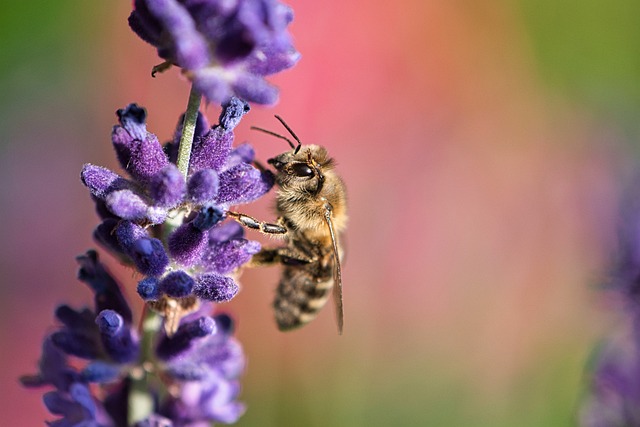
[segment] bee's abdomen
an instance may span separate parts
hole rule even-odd
[[[273,304],[275,311],[275,315],[278,326],[281,331],[291,330],[304,325],[312,320],[316,317],[318,312],[326,303],[331,293],[331,289],[333,285],[333,279],[323,280],[319,280],[307,271],[292,267],[287,267],[284,272],[281,280],[278,286],[275,299]]]

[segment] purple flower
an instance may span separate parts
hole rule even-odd
[[[34,375],[27,375],[20,378],[22,384],[28,387],[39,387],[49,385],[60,390],[68,390],[72,383],[79,381],[80,377],[79,373],[68,365],[68,358],[66,353],[55,345],[50,336],[44,339],[42,347],[42,355],[39,362],[39,372]]]
[[[611,279],[606,283],[608,290],[616,292],[625,312],[627,324],[623,335],[619,333],[605,342],[597,353],[592,373],[592,381],[590,393],[581,409],[581,426],[588,427],[640,426],[640,199],[634,196],[627,198],[624,208],[619,230],[619,247],[611,274]]]
[[[249,163],[253,158],[253,151],[247,143],[233,150],[233,130],[249,110],[249,104],[237,98],[231,98],[224,105],[220,115],[220,124],[209,128],[203,116],[199,114],[187,181],[167,154],[175,151],[181,134],[181,124],[177,129],[173,140],[163,149],[156,136],[148,132],[146,125],[146,111],[134,103],[116,112],[120,123],[113,128],[112,142],[121,165],[130,175],[129,180],[106,168],[90,164],[84,166],[81,174],[82,182],[87,186],[103,220],[94,233],[96,240],[112,252],[132,264],[145,276],[162,277],[172,262],[184,268],[195,268],[191,273],[218,271],[225,275],[247,261],[259,248],[258,244],[234,244],[235,251],[224,254],[222,250],[212,250],[208,232],[223,221],[230,206],[253,201],[265,194],[273,185],[273,175],[269,172],[260,172]],[[160,228],[168,218],[177,216],[182,212],[192,213],[183,224],[167,234]],[[148,287],[141,287],[144,299],[161,297],[163,292],[151,294]],[[166,245],[157,236],[165,233]],[[230,265],[226,269],[211,266]],[[202,295],[213,295],[209,292]]]
[[[155,373],[171,381],[178,392],[158,402],[154,415],[174,426],[190,425],[200,422],[234,422],[244,412],[244,406],[236,401],[239,390],[238,378],[244,366],[244,357],[240,346],[231,335],[232,323],[228,316],[209,317],[211,303],[230,301],[240,289],[232,275],[260,249],[260,243],[245,239],[243,227],[226,217],[231,206],[252,201],[266,193],[273,185],[273,174],[252,167],[253,149],[247,143],[233,149],[233,130],[249,110],[249,104],[237,98],[230,98],[223,106],[218,125],[210,127],[200,113],[186,180],[174,163],[182,129],[179,123],[172,141],[162,147],[155,136],[146,129],[146,111],[134,104],[118,111],[119,124],[113,128],[112,142],[121,166],[129,174],[128,179],[104,167],[86,164],[80,176],[89,190],[102,222],[93,232],[96,240],[143,275],[137,286],[137,292],[153,310],[165,315],[165,334],[157,341]],[[115,424],[125,422],[128,388],[127,377],[140,361],[139,335],[132,327],[131,311],[116,282],[99,261],[96,253],[91,251],[78,259],[81,265],[79,277],[95,293],[95,309],[76,310],[67,306],[60,306],[55,314],[63,326],[48,337],[49,346],[41,364],[47,370],[30,378],[32,384],[75,382],[118,385],[118,392],[111,393],[103,403]],[[66,355],[84,359],[87,364],[78,372],[67,372]],[[73,409],[90,413],[84,406],[71,402]],[[142,426],[152,422],[151,418],[137,424]]]
[[[254,166],[254,150],[247,142],[234,147],[234,129],[250,109],[249,102],[273,104],[279,93],[264,77],[292,67],[300,58],[286,29],[294,17],[290,8],[275,0],[135,0],[128,24],[142,39],[154,46],[165,61],[153,70],[158,71],[175,64],[193,84],[187,111],[181,118],[171,140],[165,143],[147,129],[147,110],[133,103],[115,112],[119,121],[111,130],[111,142],[123,174],[94,164],[84,164],[80,179],[87,188],[101,222],[93,232],[94,238],[123,264],[136,269],[137,293],[146,302],[143,318],[136,320],[121,287],[92,250],[77,258],[80,267],[77,278],[93,292],[93,306],[76,308],[63,304],[55,308],[56,327],[45,337],[37,373],[20,378],[25,387],[49,387],[43,398],[46,408],[58,418],[46,424],[59,427],[190,427],[236,422],[246,409],[238,399],[240,388],[239,378],[246,364],[242,347],[233,336],[234,326],[230,316],[213,312],[217,304],[231,300],[241,289],[236,280],[241,268],[261,249],[259,242],[244,239],[244,229],[233,219],[239,216],[232,206],[252,202],[267,193],[274,184],[274,174]],[[201,95],[222,107],[218,124],[210,126],[202,112],[196,111]],[[181,147],[183,135],[194,135],[193,140]]]
[[[104,361],[117,364],[131,362],[138,356],[139,346],[137,334],[132,327],[131,312],[118,284],[99,261],[95,251],[90,251],[85,255],[77,258],[81,266],[78,277],[83,281],[90,283],[95,294],[95,310],[85,309],[78,311],[64,305],[60,306],[56,311],[56,317],[64,326],[51,335],[53,343],[68,354],[87,359]]]
[[[265,81],[264,77],[292,67],[301,57],[293,46],[287,27],[293,18],[292,9],[276,0],[240,0],[232,2],[217,0],[190,1],[186,0],[134,0],[134,9],[129,18],[129,23],[133,31],[145,41],[156,47],[159,56],[170,63],[182,68],[183,72],[210,102],[225,102],[234,95],[251,102],[262,104],[272,104],[276,102],[278,94],[276,89]]]
[[[38,374],[21,378],[23,384],[30,387],[53,386],[55,390],[45,394],[43,398],[46,406],[52,414],[63,416],[59,420],[49,423],[53,426],[112,426],[113,424],[106,410],[95,396],[90,395],[89,382],[110,382],[118,379],[126,370],[126,364],[137,358],[139,349],[137,336],[131,325],[131,312],[118,284],[99,261],[97,255],[93,250],[78,258],[81,267],[78,275],[80,280],[88,284],[95,294],[95,302],[94,311],[88,308],[76,310],[66,305],[59,306],[56,310],[55,316],[61,324],[60,328],[45,338]],[[70,364],[71,357],[89,360],[84,370],[79,371]]]
[[[238,381],[229,381],[219,375],[212,373],[208,381],[199,381],[185,382],[180,389],[180,394],[168,402],[162,412],[174,420],[176,426],[190,426],[202,421],[215,422],[227,424],[235,423],[246,410],[245,404],[235,401],[240,390]]]
[[[189,282],[189,291],[201,299],[210,301],[223,302],[230,300],[237,294],[239,287],[233,278],[228,275],[251,259],[252,255],[258,252],[261,247],[258,242],[243,239],[244,231],[240,225],[235,222],[229,221],[219,224],[207,231],[203,231],[195,227],[193,221],[180,226],[169,238],[169,250],[174,260],[185,267],[189,267],[189,276],[193,277],[194,283]],[[144,279],[139,283],[138,290],[141,297],[146,300],[158,300],[164,295],[170,295],[169,287],[160,282]],[[178,273],[170,273],[167,277]],[[189,295],[182,292],[182,296]]]
[[[241,346],[231,335],[233,327],[228,316],[220,315],[207,322],[199,321],[183,325],[185,335],[194,337],[188,346],[183,345],[184,337],[180,336],[181,330],[173,338],[164,340],[158,347],[158,354],[165,362],[165,369],[172,377],[181,379],[180,392],[165,402],[161,413],[175,421],[175,426],[186,426],[200,421],[234,423],[244,412],[246,406],[236,401],[240,388],[237,379],[244,369],[245,361]],[[212,327],[216,329],[215,333],[207,333]],[[181,349],[178,354],[172,349]]]
[[[621,223],[618,231],[619,239],[619,246],[611,275],[611,279],[608,285],[622,294],[629,309],[634,312],[640,310],[640,201],[634,196],[629,204],[624,206]]]
[[[243,239],[244,231],[238,223],[232,222],[228,222],[209,231],[209,241],[202,257],[202,266],[204,270],[221,274],[228,274],[250,260],[252,256],[258,252],[262,248],[258,242]]]
[[[591,393],[581,409],[580,418],[582,427],[591,427],[633,426],[640,425],[640,355],[636,337],[628,335],[618,337],[608,342],[599,352],[593,374]]]
[[[102,408],[91,394],[87,385],[83,383],[73,383],[67,391],[58,390],[46,393],[43,398],[46,408],[53,414],[62,416],[62,418],[53,422],[48,423],[49,426],[70,427],[107,427],[113,425]]]
[[[130,323],[130,311],[118,284],[99,261],[97,255],[92,251],[78,259],[81,265],[79,277],[90,286],[95,294],[95,308],[75,310],[63,304],[56,311],[56,316],[61,324],[60,328],[45,338],[38,374],[21,377],[22,384],[29,387],[49,386],[55,389],[44,394],[44,402],[50,412],[62,417],[49,424],[53,426],[104,427],[126,424],[130,374],[134,370],[142,370],[137,334]],[[146,361],[145,369],[172,385],[178,393],[168,394],[152,389],[148,392],[158,397],[154,415],[136,425],[186,426],[194,422],[235,422],[244,410],[244,406],[236,401],[239,391],[238,378],[244,369],[245,361],[241,346],[232,336],[233,328],[230,318],[226,315],[208,316],[198,312],[184,318],[177,332],[171,337],[164,335],[160,338],[152,361]],[[161,283],[163,288],[172,289],[167,293],[184,292],[191,286],[189,276],[177,271],[166,276]],[[103,401],[91,392],[90,384],[103,385],[110,391]],[[84,366],[78,363],[70,364],[70,358],[86,359]]]

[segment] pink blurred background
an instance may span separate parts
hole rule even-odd
[[[239,426],[408,425],[566,426],[573,422],[585,384],[585,364],[594,344],[615,322],[595,292],[614,243],[615,208],[620,186],[632,164],[624,128],[597,115],[595,109],[547,83],[540,71],[534,39],[521,2],[408,1],[376,4],[332,0],[321,3],[292,1],[296,16],[290,30],[303,57],[298,66],[272,79],[281,89],[281,102],[274,108],[254,108],[238,128],[237,141],[250,140],[263,160],[286,149],[284,144],[248,130],[251,125],[277,129],[273,113],[283,116],[304,142],[324,145],[336,159],[349,191],[350,224],[345,239],[348,256],[344,266],[345,334],[337,336],[331,309],[324,310],[316,321],[298,331],[282,335],[275,328],[270,307],[279,269],[245,271],[241,294],[224,308],[238,318],[238,333],[249,359],[241,397],[250,407]],[[0,401],[4,402],[3,425],[41,425],[47,414],[38,391],[20,389],[17,376],[35,371],[42,336],[52,328],[53,308],[60,303],[89,304],[90,292],[76,280],[75,256],[96,245],[89,238],[97,220],[78,173],[84,162],[117,167],[108,141],[116,110],[134,100],[148,109],[150,130],[166,141],[186,103],[189,87],[174,69],[152,80],[149,69],[159,61],[152,50],[127,29],[130,2],[94,3],[75,1],[49,10],[4,5],[5,18],[32,24],[33,33],[19,40],[8,32],[2,36],[14,60],[2,65],[1,131],[0,184],[2,299]],[[134,298],[135,276],[103,255]],[[261,218],[270,219],[272,196],[242,210]],[[219,109],[210,105],[206,115],[215,123]]]

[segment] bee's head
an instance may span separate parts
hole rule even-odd
[[[322,190],[325,178],[323,171],[329,170],[332,166],[332,161],[327,155],[326,149],[316,145],[303,145],[298,137],[282,118],[277,115],[275,116],[296,141],[297,145],[287,137],[265,129],[257,127],[251,128],[284,140],[288,142],[292,150],[284,153],[268,160],[268,163],[274,166],[277,171],[276,178],[278,185],[284,189],[291,189],[317,195]]]
[[[268,160],[268,163],[272,165],[277,171],[276,180],[279,185],[284,188],[295,188],[315,194],[319,193],[322,189],[325,178],[324,173],[332,166],[332,160],[328,158],[326,148],[315,145],[304,145]]]

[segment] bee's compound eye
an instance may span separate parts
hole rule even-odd
[[[295,163],[292,167],[293,174],[294,174],[299,177],[310,177],[314,175],[314,170],[305,163]]]

